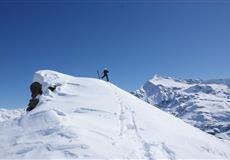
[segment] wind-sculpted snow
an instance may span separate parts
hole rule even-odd
[[[6,121],[12,119],[16,118],[22,115],[24,111],[23,109],[19,109],[9,110],[2,108],[0,108],[0,122]]]
[[[230,142],[219,139],[185,123],[181,120],[173,116],[158,109],[122,90],[110,83],[95,79],[87,78],[77,78],[69,76],[52,71],[38,71],[34,77],[34,81],[39,81],[43,86],[44,95],[42,95],[38,106],[29,113],[25,113],[18,117],[0,123],[1,132],[0,133],[0,159],[83,159],[81,158],[94,159],[100,158],[107,159],[157,159],[164,158],[173,160],[175,159],[188,158],[199,159],[197,158],[209,159],[213,158],[224,159],[230,159]],[[46,88],[56,85],[56,91],[52,92]]]
[[[138,90],[132,93],[137,97],[155,106],[176,116],[208,133],[212,134],[220,138],[230,139],[230,79],[209,80],[205,81],[188,79],[190,80],[181,80],[165,77],[155,76],[154,78],[147,82]]]

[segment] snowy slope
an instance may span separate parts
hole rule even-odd
[[[169,159],[190,158],[205,158],[209,159],[213,158],[230,159],[230,145],[229,141],[221,140],[185,123],[181,120],[152,106],[145,102],[109,83],[95,79],[87,78],[77,78],[52,71],[43,70],[36,73],[33,80],[41,82],[43,86],[44,94],[41,98],[41,103],[32,111],[17,118],[6,121],[0,123],[1,132],[0,133],[0,159],[18,158],[23,159],[43,158],[47,159],[60,158],[142,158],[148,159],[165,158]],[[48,85],[57,85],[56,91],[52,92],[47,90]]]
[[[148,81],[138,90],[132,93],[135,95],[145,101],[155,106],[176,116],[208,133],[212,134],[220,138],[230,139],[230,79],[209,80],[205,81],[201,80],[182,80],[166,77],[154,76],[154,78]]]
[[[9,110],[2,108],[0,108],[0,122],[1,122],[12,119],[16,118],[21,116],[24,111],[22,110],[24,109],[13,109],[15,110],[11,109],[13,110]]]

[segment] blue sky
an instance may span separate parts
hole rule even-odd
[[[112,82],[124,89],[130,91],[137,89],[142,83],[151,78],[156,74],[175,77],[186,78],[229,78],[230,62],[230,4],[226,1],[204,1],[200,3],[197,1],[190,1],[187,3],[184,1],[164,1],[160,3],[159,1],[126,1],[126,3],[119,1],[94,1],[81,3],[81,1],[58,1],[58,4],[53,1],[6,1],[0,0],[0,71],[1,75],[0,84],[0,107],[13,108],[22,107],[26,107],[30,96],[29,86],[35,71],[43,69],[49,69],[77,76],[96,77],[96,73],[97,69],[102,70],[105,65],[110,69],[110,74]]]

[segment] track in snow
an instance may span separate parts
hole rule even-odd
[[[150,160],[154,160],[158,158],[156,157],[158,156],[154,154],[155,150],[157,155],[160,152],[158,151],[162,152],[159,154],[163,154],[164,157],[171,160],[175,160],[175,153],[168,148],[164,143],[149,143],[144,140],[139,131],[136,120],[135,113],[134,109],[130,106],[116,90],[111,84],[109,84],[115,95],[120,106],[120,112],[119,116],[120,124],[120,135],[121,137],[125,135],[125,128],[126,126],[129,131],[133,131],[135,136],[135,138],[141,151],[140,153],[142,153],[141,158],[145,158]],[[130,119],[127,119],[127,117],[130,117]],[[129,123],[126,122],[131,122],[131,124]]]

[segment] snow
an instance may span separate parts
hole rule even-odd
[[[135,159],[139,158],[150,159],[181,159],[188,158],[196,159],[200,158],[205,159],[230,159],[230,143],[225,140],[221,140],[198,129],[169,114],[162,111],[139,99],[127,92],[110,83],[91,78],[82,78],[65,75],[54,71],[43,70],[35,73],[34,80],[42,83],[44,93],[40,98],[40,104],[33,110],[16,118],[1,122],[0,142],[0,159],[30,159],[39,158],[52,159],[81,158],[94,159],[98,158],[121,159]],[[57,86],[54,92],[49,91],[47,88],[54,85]]]
[[[2,108],[0,108],[0,122],[1,122],[12,119],[19,117],[23,114],[24,110],[23,112],[23,109],[15,109],[9,110]]]
[[[226,79],[212,80],[205,80],[207,81],[199,80],[184,80],[166,77],[154,76],[154,78],[148,81],[138,90],[132,93],[143,100],[157,107],[178,117],[192,125],[199,128],[204,131],[208,133],[212,134],[218,137],[230,140],[230,84],[230,80]]]
[[[160,85],[158,84],[169,87],[185,88],[189,86],[191,86],[185,82],[187,81],[177,80],[170,77],[162,77],[158,75],[156,75],[148,82],[154,83],[156,85]]]

